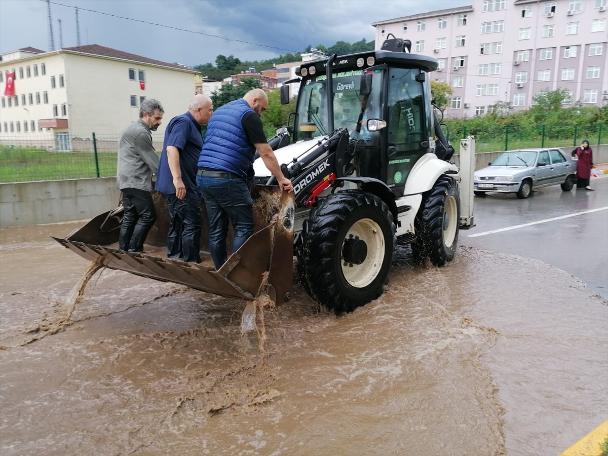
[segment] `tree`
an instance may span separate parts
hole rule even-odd
[[[562,89],[557,89],[557,90],[539,94],[532,99],[534,103],[530,110],[530,113],[536,122],[541,122],[547,119],[547,118],[551,113],[560,112],[563,103],[570,97],[569,91]]]
[[[449,84],[440,81],[432,80],[431,83],[431,90],[432,96],[435,101],[436,106],[442,111],[448,106],[450,96],[452,93],[452,88]]]
[[[213,103],[214,109],[216,109],[229,102],[242,97],[250,90],[254,88],[260,88],[261,86],[260,81],[254,78],[244,78],[239,85],[226,84],[217,91],[212,94],[211,97]]]
[[[221,54],[216,57],[215,63],[218,69],[231,71],[235,70],[236,67],[241,64],[240,60],[231,55],[227,57]]]
[[[287,125],[290,113],[295,111],[295,98],[290,99],[290,103],[286,105],[282,105],[280,102],[280,90],[273,90],[267,94],[269,101],[268,107],[262,116],[265,134],[269,137],[274,136],[277,129]]]

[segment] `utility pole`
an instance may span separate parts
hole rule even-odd
[[[51,9],[50,0],[46,0],[47,2],[48,17],[49,31],[49,41],[50,49],[48,50],[52,51],[55,50],[55,46],[54,39],[52,23]]]
[[[80,46],[81,44],[80,30],[79,19],[79,8],[77,7],[75,7],[75,14],[76,24],[77,42],[77,46]]]
[[[63,43],[62,24],[62,20],[60,19],[58,19],[59,37],[59,45],[60,49],[63,49]]]

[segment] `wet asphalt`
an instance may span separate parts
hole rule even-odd
[[[475,227],[469,230],[460,232],[460,245],[469,246],[496,252],[512,254],[537,259],[563,270],[581,279],[592,290],[604,298],[608,298],[608,174],[604,177],[592,180],[593,192],[574,189],[569,192],[563,192],[559,185],[537,189],[529,199],[519,199],[513,194],[490,194],[485,197],[475,197]]]

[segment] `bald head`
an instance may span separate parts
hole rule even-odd
[[[212,100],[207,95],[201,94],[196,94],[187,108],[196,121],[201,125],[206,125],[211,117],[213,110]]]
[[[268,98],[266,93],[261,89],[257,88],[251,90],[245,94],[244,99],[255,112],[260,115],[265,111],[268,105]]]

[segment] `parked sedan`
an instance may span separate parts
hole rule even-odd
[[[506,151],[499,156],[485,168],[474,172],[474,193],[478,196],[484,196],[488,192],[516,193],[518,198],[526,198],[530,196],[534,189],[551,185],[560,184],[563,191],[570,191],[576,182],[576,162],[571,159],[569,155],[556,148],[549,149],[531,149]]]

